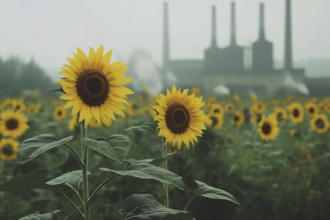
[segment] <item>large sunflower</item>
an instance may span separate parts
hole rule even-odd
[[[22,113],[13,111],[12,110],[8,110],[3,112],[2,111],[0,118],[0,130],[5,137],[10,136],[15,138],[21,136],[29,127],[27,123],[28,121],[27,119]]]
[[[276,139],[276,136],[277,138],[279,132],[278,123],[276,117],[273,115],[271,115],[267,117],[263,117],[262,119],[258,124],[258,133],[261,139],[265,141],[270,141]]]
[[[0,159],[7,160],[13,160],[17,157],[19,146],[19,142],[16,141],[16,140],[4,138],[5,139],[0,140]]]
[[[304,113],[302,105],[296,102],[294,103],[292,103],[289,107],[290,114],[290,118],[291,122],[296,123],[302,122],[304,118]]]
[[[112,120],[115,120],[115,114],[124,116],[123,110],[125,107],[127,95],[132,94],[134,92],[124,86],[125,85],[133,80],[124,76],[127,69],[126,65],[120,62],[110,63],[112,52],[111,50],[104,54],[104,49],[102,45],[95,51],[92,47],[90,49],[88,57],[81,49],[77,48],[77,53],[73,53],[75,59],[69,58],[67,59],[69,63],[64,65],[60,74],[62,74],[65,78],[58,81],[61,85],[64,93],[60,98],[67,101],[65,105],[66,109],[72,107],[72,113],[74,114],[79,113],[79,122],[84,122],[86,128],[92,119],[93,118],[100,124],[102,123],[109,127]]]
[[[188,148],[197,141],[197,137],[201,137],[204,129],[206,129],[205,124],[207,117],[201,109],[205,105],[201,98],[195,97],[194,93],[190,95],[188,93],[188,88],[181,92],[181,89],[177,90],[175,86],[173,86],[171,91],[167,90],[166,96],[161,93],[156,100],[158,105],[153,107],[158,113],[154,120],[157,121],[159,130],[159,136],[163,136],[165,139],[165,144],[170,144],[176,146],[180,149],[183,143]]]
[[[311,120],[310,122],[312,130],[318,133],[322,134],[327,132],[330,126],[329,121],[326,115],[324,114],[318,114],[320,115],[315,115]]]

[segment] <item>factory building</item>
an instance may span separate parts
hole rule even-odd
[[[204,50],[204,58],[201,60],[192,59],[172,60],[170,58],[169,27],[168,19],[169,15],[168,4],[164,3],[164,16],[163,73],[166,74],[172,72],[177,79],[176,84],[181,87],[199,87],[209,94],[213,94],[216,88],[220,86],[225,86],[233,93],[243,94],[247,95],[252,92],[269,96],[280,95],[284,95],[296,93],[307,93],[308,89],[305,83],[309,81],[305,76],[305,69],[298,69],[293,67],[292,46],[291,19],[291,0],[286,0],[285,19],[285,42],[284,65],[282,69],[274,69],[273,44],[266,38],[265,15],[264,3],[260,3],[259,30],[259,38],[253,44],[246,47],[237,44],[236,35],[236,28],[235,3],[231,2],[230,35],[230,45],[221,49],[217,43],[217,18],[216,7],[212,5],[211,12],[211,39],[210,46]]]

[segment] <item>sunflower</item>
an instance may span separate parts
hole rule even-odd
[[[216,98],[214,97],[210,97],[208,100],[207,104],[207,108],[210,110],[212,106],[212,105],[216,103]]]
[[[235,113],[232,118],[232,123],[238,126],[242,125],[244,122],[245,121],[244,114],[242,111],[239,111]]]
[[[24,104],[24,100],[22,99],[14,99],[12,102],[12,106],[14,111],[17,111],[22,112],[26,109],[26,105]]]
[[[13,160],[17,157],[19,146],[19,142],[13,139],[9,139],[5,138],[1,140],[0,141],[0,159],[7,160]]]
[[[225,110],[228,112],[232,112],[234,109],[234,105],[232,103],[228,103],[227,105],[226,103]]]
[[[66,109],[72,107],[72,113],[74,114],[79,113],[79,122],[84,122],[85,127],[87,127],[93,118],[100,124],[102,123],[109,127],[112,120],[116,119],[115,114],[120,115],[124,117],[123,109],[127,103],[127,95],[132,94],[134,92],[124,86],[125,85],[133,80],[124,76],[127,69],[126,65],[120,62],[110,63],[112,52],[111,50],[104,54],[104,49],[102,45],[95,51],[92,47],[90,49],[88,57],[81,49],[77,48],[77,53],[73,53],[75,59],[69,58],[67,59],[70,64],[65,64],[62,68],[62,72],[60,72],[65,78],[58,81],[61,85],[64,93],[60,98],[67,101],[65,105]]]
[[[15,138],[21,136],[29,127],[27,123],[28,121],[27,119],[22,113],[13,111],[14,110],[8,110],[3,112],[2,111],[0,118],[0,130],[4,136],[10,136]]]
[[[53,114],[55,119],[58,121],[62,121],[65,118],[67,113],[66,112],[66,108],[62,105],[60,106],[59,106],[55,109]]]
[[[262,115],[260,114],[256,114],[251,116],[250,117],[250,123],[256,125],[254,124],[258,124],[262,119]]]
[[[258,124],[258,133],[261,139],[265,141],[270,141],[276,139],[279,133],[278,123],[276,117],[273,115],[271,115],[267,117],[263,117],[261,121]]]
[[[315,103],[311,102],[307,103],[306,106],[307,114],[311,116],[317,115],[318,111],[318,107]]]
[[[320,115],[315,115],[311,120],[310,122],[312,130],[318,133],[322,134],[327,132],[330,126],[329,121],[326,115],[324,114],[318,114]]]
[[[290,114],[290,118],[291,122],[296,123],[302,122],[304,118],[304,114],[302,105],[296,102],[294,103],[292,103],[289,107]]]
[[[222,114],[224,113],[223,110],[222,106],[219,104],[213,104],[210,109],[210,114]]]
[[[266,106],[261,102],[256,102],[251,106],[250,110],[250,114],[252,115],[263,114],[263,112],[266,110]]]
[[[197,137],[201,137],[205,128],[206,130],[205,124],[208,118],[201,109],[204,105],[204,102],[202,101],[202,97],[196,97],[193,92],[190,96],[188,93],[188,88],[182,91],[173,86],[171,91],[167,90],[166,96],[161,93],[156,100],[158,105],[153,107],[158,114],[154,119],[158,124],[159,132],[159,136],[163,136],[165,139],[165,144],[170,144],[176,146],[180,149],[183,143],[188,148],[197,141]]]
[[[250,93],[250,98],[252,102],[256,102],[258,100],[258,96],[254,93],[252,93],[251,95]]]
[[[274,113],[274,114],[276,118],[279,123],[285,123],[287,119],[287,114],[285,110],[286,109],[284,109],[280,107],[276,107]]]
[[[223,121],[223,115],[221,114],[210,114],[209,117],[208,125],[209,125],[215,128],[216,129],[220,129],[222,127]]]

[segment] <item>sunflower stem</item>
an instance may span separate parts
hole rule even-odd
[[[168,151],[167,153],[168,149],[167,146],[164,142],[164,138],[162,138],[162,155],[164,159],[163,166],[164,169],[168,170],[168,156],[167,158]],[[169,208],[169,192],[168,185],[167,183],[163,183],[164,193],[164,206],[168,208]]]
[[[84,145],[82,141],[81,147],[82,153],[83,162],[82,160],[83,165],[82,169],[83,175],[83,192],[84,212],[84,220],[89,220],[90,218],[90,212],[89,193],[88,174],[88,149],[87,145]],[[84,123],[85,122],[81,123],[81,135],[82,139],[87,138],[87,128],[85,128]]]

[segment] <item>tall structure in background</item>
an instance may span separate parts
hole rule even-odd
[[[216,88],[221,88],[224,86],[234,93],[245,94],[252,92],[263,95],[293,94],[308,90],[304,88],[306,78],[303,69],[292,68],[291,21],[291,4],[290,0],[286,0],[286,5],[285,46],[285,67],[282,69],[274,69],[273,64],[273,44],[266,39],[265,26],[265,15],[264,4],[260,4],[259,36],[258,40],[254,42],[252,46],[242,47],[237,44],[236,19],[236,10],[234,1],[231,3],[230,38],[230,43],[227,47],[219,48],[217,40],[217,20],[216,7],[212,5],[211,12],[211,38],[210,46],[204,50],[204,59],[184,59],[170,60],[168,12],[168,4],[164,3],[164,24],[163,59],[163,70],[164,76],[169,72],[173,73],[176,79],[176,85],[184,88],[197,86],[208,93],[213,94]]]
[[[163,39],[163,71],[164,75],[168,73],[170,70],[170,54],[169,35],[169,25],[168,8],[168,4],[166,1],[164,4],[164,24],[163,29],[164,27],[163,34],[164,34]]]
[[[293,68],[292,57],[292,40],[291,27],[292,29],[291,22],[291,0],[286,0],[285,25],[285,44],[284,65],[284,69],[289,70],[290,70]]]
[[[238,45],[237,46],[236,33],[236,9],[235,4],[233,1],[231,4],[231,27],[230,44],[229,46],[223,49],[223,59],[221,63],[222,65],[221,69],[218,71],[225,73],[235,73],[244,71],[244,48]]]
[[[259,39],[255,42],[253,43],[252,50],[252,71],[255,72],[271,72],[273,69],[273,44],[270,42],[266,40],[265,31],[265,25],[264,8],[264,4],[260,3],[259,32]]]
[[[216,10],[216,6],[212,6],[211,17],[211,44],[209,48],[205,49],[204,54],[204,71],[208,73],[213,74],[217,73],[220,67],[221,68],[222,66],[221,61],[222,59],[221,54],[221,50],[217,45],[217,35]]]

